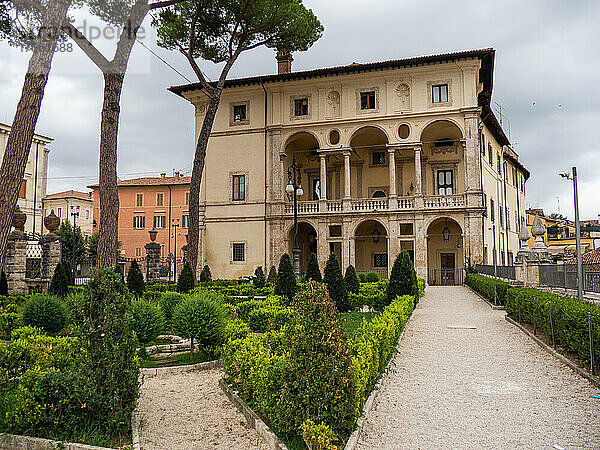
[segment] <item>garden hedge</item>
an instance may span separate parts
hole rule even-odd
[[[238,303],[235,308],[238,317],[247,324],[250,329],[254,332],[265,332],[269,330],[279,329],[291,320],[293,313],[291,308],[286,306],[282,297],[274,296],[270,296],[265,301],[254,300],[250,300]]]
[[[509,283],[491,278],[487,276],[471,273],[466,273],[465,283],[474,290],[482,295],[490,301],[494,303],[494,286],[496,286],[497,300],[498,304],[505,305],[506,301],[506,293],[510,285]]]
[[[533,324],[534,311],[537,327],[550,339],[552,335],[549,310],[549,305],[552,305],[555,338],[557,345],[586,361],[590,360],[588,325],[588,312],[592,319],[594,350],[595,362],[600,361],[600,306],[570,297],[565,297],[551,293],[529,288],[508,288],[506,298],[506,312],[515,321],[519,321],[519,304],[521,308],[521,321],[526,323]]]

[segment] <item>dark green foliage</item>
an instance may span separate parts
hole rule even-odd
[[[184,297],[180,294],[175,292],[166,292],[161,298],[159,302],[160,308],[163,314],[165,321],[166,327],[168,332],[172,332],[172,323],[173,313],[177,305],[182,301]]]
[[[325,268],[323,281],[326,285],[328,289],[330,299],[334,302],[338,311],[343,312],[348,311],[350,307],[345,283],[342,275],[341,268],[335,253],[331,253],[329,257]]]
[[[389,305],[397,296],[402,296],[409,295],[415,297],[417,296],[417,284],[416,275],[413,264],[407,251],[401,251],[395,259],[387,289],[387,301]]]
[[[190,263],[186,262],[179,276],[177,284],[177,291],[181,293],[187,293],[193,289],[195,284],[194,275],[191,268]],[[209,268],[206,265],[205,268]]]
[[[2,270],[0,274],[0,295],[3,296],[7,296],[8,294],[8,289],[7,278],[5,272]]]
[[[75,254],[76,258],[81,258],[86,256],[87,250],[84,237],[79,226],[75,226],[75,231],[74,233],[72,225],[69,221],[63,220],[60,225],[56,233],[61,238],[62,248],[62,258],[63,260],[71,261],[73,256],[73,240],[75,240]]]
[[[276,295],[285,296],[290,301],[292,300],[297,291],[297,286],[291,259],[287,253],[284,253],[280,259],[279,268],[274,293]]]
[[[24,307],[22,313],[22,318],[25,325],[36,327],[41,329],[50,334],[55,334],[61,331],[66,325],[68,321],[68,312],[59,298],[53,296],[41,294],[36,294],[31,296],[30,300]]]
[[[358,294],[360,289],[360,285],[354,266],[349,265],[346,270],[345,274],[344,279],[348,293]]]
[[[374,271],[371,271],[365,274],[365,282],[371,283],[380,281],[380,279],[378,273]]]
[[[510,287],[509,283],[486,276],[472,273],[467,273],[465,279],[465,284],[466,284],[492,302],[496,301],[498,305],[505,305],[507,289]],[[496,287],[496,300],[494,300],[494,287]]]
[[[267,284],[274,287],[277,281],[277,270],[275,266],[271,266],[270,270],[269,268],[269,273],[267,279]]]
[[[189,297],[182,301],[175,309],[173,316],[173,323],[176,334],[182,337],[195,339],[205,353],[215,355],[219,350],[224,338],[224,330],[227,320],[226,311],[215,294],[207,292],[200,292]]]
[[[131,305],[132,319],[132,327],[136,334],[136,336],[141,344],[145,344],[152,341],[163,331],[165,319],[161,310],[158,306],[143,300],[134,300]]]
[[[131,293],[135,295],[138,298],[142,296],[145,289],[145,285],[141,271],[141,270],[136,260],[132,261],[132,262],[127,275],[127,286]]]
[[[316,253],[311,253],[308,260],[307,270],[306,272],[305,281],[313,280],[318,282],[322,282],[322,276],[319,267]]]
[[[253,280],[253,284],[255,288],[260,288],[258,289],[265,287],[266,283],[266,280],[265,275],[261,266],[258,266],[255,270]]]
[[[97,257],[97,252],[99,236],[99,232],[98,231],[94,231],[91,236],[87,239],[87,256],[90,258],[95,260]]]
[[[208,282],[212,281],[212,276],[211,271],[208,265],[205,265],[202,270],[200,276],[199,281],[202,282]]]
[[[526,323],[533,324],[534,312],[538,334],[542,331],[550,341],[552,334],[549,305],[552,305],[552,314],[554,325],[554,334],[557,345],[567,351],[575,354],[583,360],[590,361],[588,313],[591,317],[592,323],[593,349],[596,365],[600,359],[600,306],[589,302],[581,301],[576,298],[560,296],[556,294],[528,288],[509,288],[506,292],[506,313],[515,321],[519,321],[519,305],[521,310],[521,321]]]
[[[70,272],[70,265],[65,261],[59,263],[56,267],[48,290],[49,294],[55,295],[64,298],[68,293],[68,288],[71,281]]]

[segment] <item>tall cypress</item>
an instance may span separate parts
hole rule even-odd
[[[142,296],[145,289],[145,286],[142,273],[137,261],[134,260],[131,265],[127,275],[127,286],[131,293],[132,293],[138,298]]]
[[[278,274],[274,294],[287,297],[290,302],[297,292],[296,280],[290,256],[285,252],[280,259]]]
[[[358,294],[360,289],[360,285],[354,266],[349,265],[346,270],[344,280],[346,284],[347,291],[353,293]]]
[[[417,291],[417,286],[416,275],[413,264],[407,251],[404,250],[398,254],[394,262],[387,290],[387,300],[389,305],[397,296],[411,295],[416,297]]]
[[[313,280],[318,282],[322,282],[322,276],[319,267],[316,253],[311,253],[309,257],[306,275],[306,281]]]
[[[331,300],[335,303],[336,308],[341,312],[350,310],[346,287],[339,262],[335,254],[336,253],[331,253],[328,259],[324,272],[324,282],[327,286]]]

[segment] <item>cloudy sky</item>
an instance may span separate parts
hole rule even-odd
[[[368,62],[488,47],[496,48],[494,101],[501,105],[510,123],[510,133],[514,147],[532,174],[527,191],[527,206],[544,208],[547,213],[559,211],[573,218],[572,186],[557,175],[575,164],[579,172],[580,209],[582,218],[597,218],[600,209],[600,140],[593,137],[600,126],[600,52],[597,26],[600,19],[600,2],[595,0],[463,0],[453,3],[437,0],[305,0],[325,26],[324,36],[307,52],[294,55],[294,71],[359,62]],[[150,175],[179,170],[190,173],[193,154],[193,108],[182,99],[166,91],[168,86],[187,82],[184,78],[141,45],[135,45],[121,102],[118,173],[121,178]],[[56,139],[51,145],[48,192],[83,188],[97,180],[100,112],[102,101],[102,78],[94,65],[76,48],[56,55],[36,131]],[[0,42],[0,122],[11,123],[19,96],[29,55]],[[275,72],[274,51],[267,49],[256,49],[242,56],[233,68],[231,78]],[[143,43],[185,76],[193,81],[195,77],[180,54],[159,49],[148,17],[144,25]],[[103,25],[81,11],[76,13],[79,25],[85,24],[88,29]],[[110,56],[114,50],[115,39],[98,38],[95,42]],[[214,79],[220,68],[204,62],[201,67]]]

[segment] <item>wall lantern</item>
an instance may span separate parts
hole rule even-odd
[[[447,221],[446,219],[444,228],[442,231],[443,238],[444,242],[448,242],[449,241],[451,232],[447,225]]]
[[[458,249],[462,248],[461,247],[461,238],[459,237],[457,241],[457,245],[456,243]]]
[[[375,229],[372,233],[372,239],[374,243],[378,243],[380,239],[381,234],[378,229]]]

